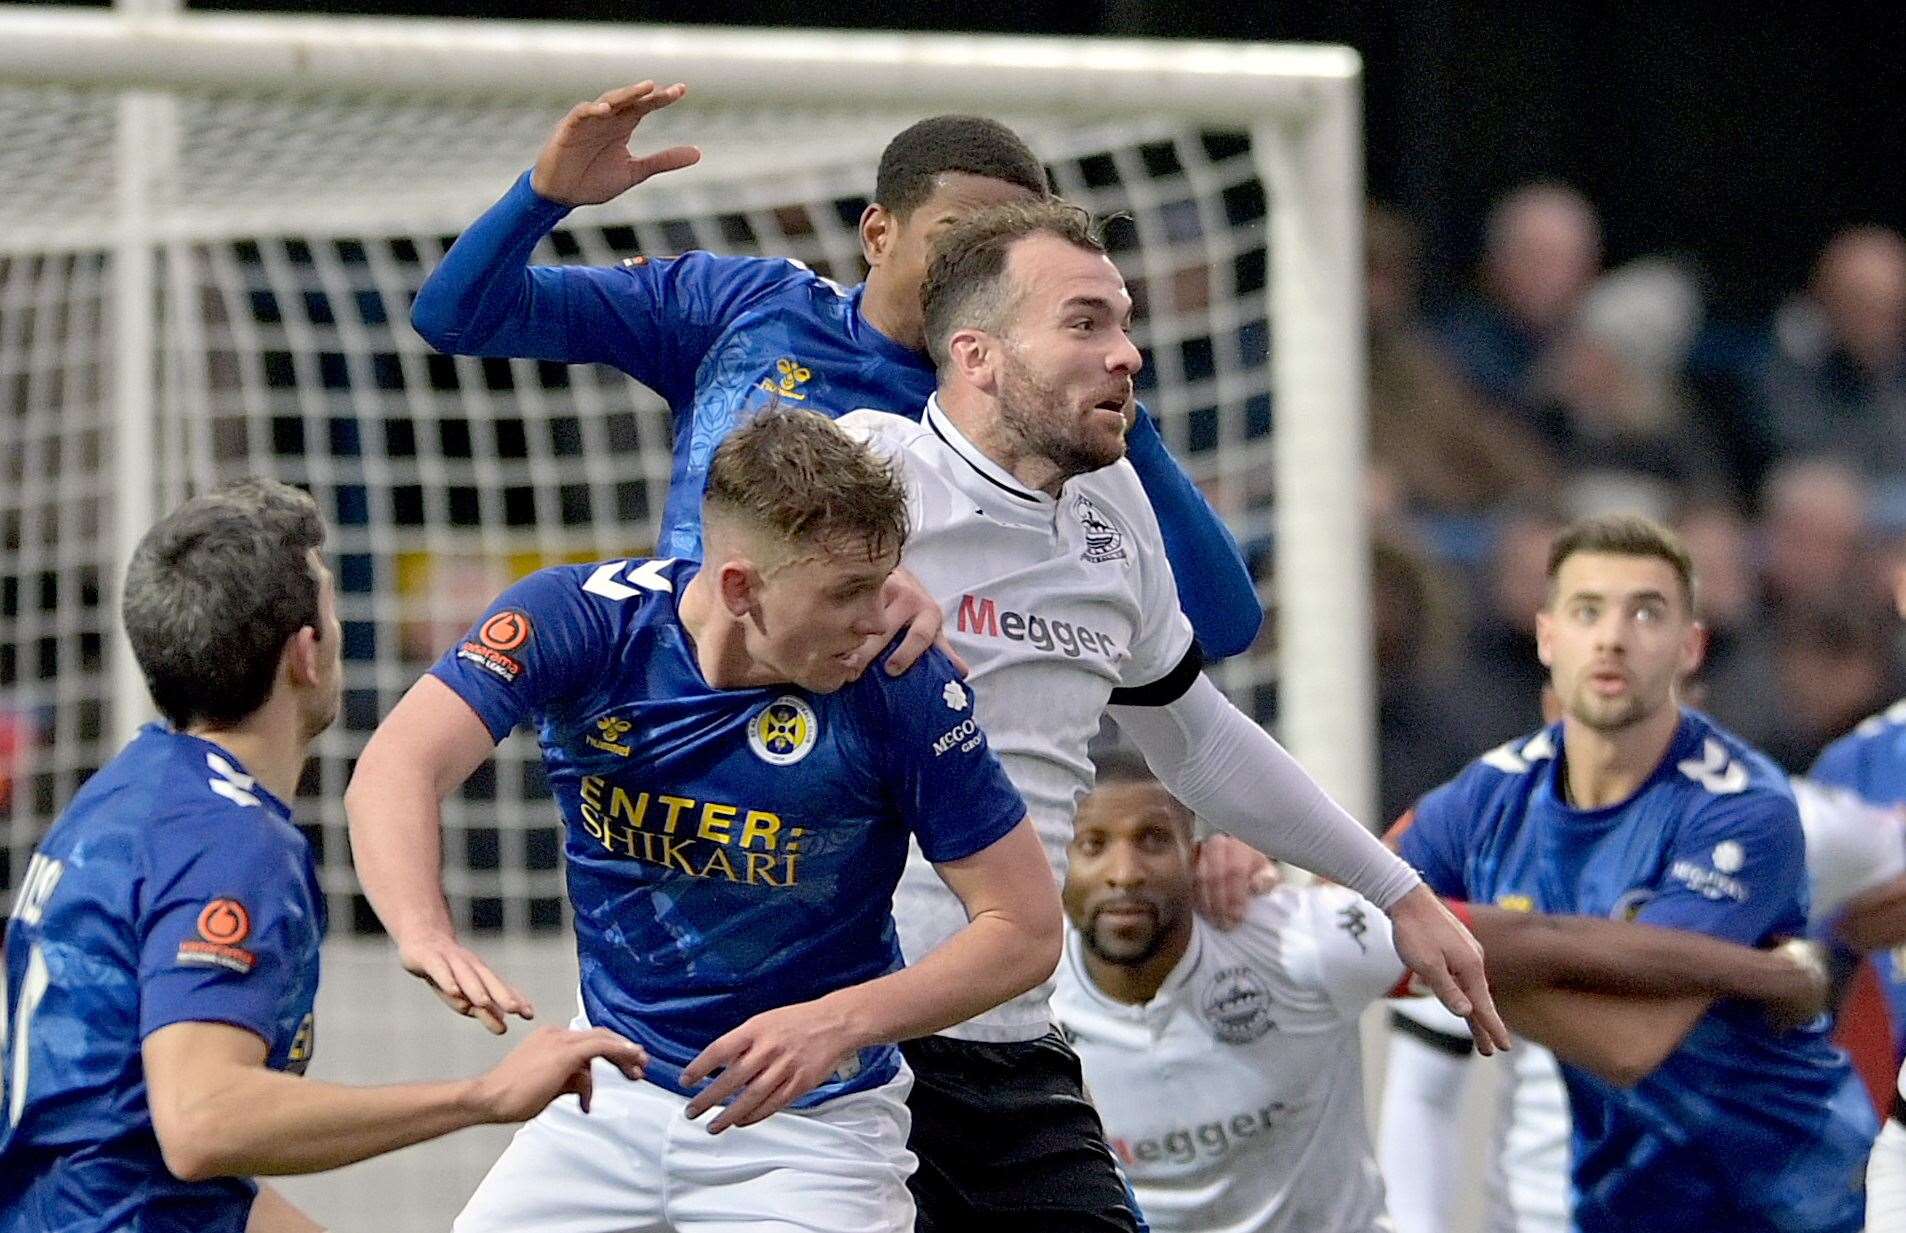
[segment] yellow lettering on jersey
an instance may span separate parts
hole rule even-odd
[[[724,879],[733,882],[739,879],[723,848],[714,847],[698,876],[705,877],[713,876],[719,865],[720,874]]]
[[[696,803],[695,799],[669,795],[660,795],[656,799],[668,808],[668,814],[663,826],[664,833],[671,835],[676,833],[678,818],[683,810],[693,808]]]
[[[641,827],[649,804],[649,793],[639,791],[633,803],[625,790],[618,786],[612,791],[610,818],[621,817],[627,818],[631,826]]]
[[[778,837],[782,819],[774,813],[752,809],[747,811],[739,844],[744,849],[753,849],[755,838],[760,838],[767,849],[772,850],[778,846]]]
[[[700,823],[697,833],[698,838],[724,844],[731,841],[730,827],[738,811],[736,806],[709,801],[703,802]]]
[[[694,842],[688,839],[679,840],[664,838],[662,842],[663,848],[662,859],[657,863],[678,868],[684,873],[690,876],[697,876],[697,872],[690,864],[685,854],[685,849]]]
[[[601,807],[601,790],[604,782],[599,776],[584,776],[581,782],[580,793],[583,802],[599,811]]]
[[[1530,896],[1523,894],[1503,894],[1498,899],[1497,906],[1506,910],[1522,912],[1533,912],[1533,901]]]
[[[773,876],[777,858],[770,853],[748,852],[744,854],[746,871],[745,880],[748,885],[755,885],[758,879],[762,885],[780,887],[787,884],[776,880]]]

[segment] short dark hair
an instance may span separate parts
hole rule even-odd
[[[1584,553],[1653,558],[1667,563],[1674,571],[1679,582],[1686,611],[1692,615],[1695,607],[1696,581],[1690,556],[1678,535],[1663,525],[1642,516],[1617,514],[1580,519],[1564,528],[1552,542],[1547,569],[1550,604],[1555,600],[1555,585],[1561,568],[1572,556]]]
[[[319,584],[308,557],[324,540],[324,526],[314,501],[302,491],[270,479],[247,478],[192,498],[150,529],[136,547],[126,572],[121,611],[127,634],[155,705],[175,727],[235,724],[260,708],[270,698],[286,641],[307,625],[319,630]]]
[[[1164,786],[1141,755],[1121,746],[1107,749],[1094,756],[1095,772],[1094,789],[1119,784],[1158,786],[1169,801],[1174,820],[1180,824],[1183,836],[1188,840],[1196,840],[1196,817],[1194,811]]]
[[[755,414],[721,443],[712,459],[704,491],[704,510],[737,515],[789,542],[815,543],[831,549],[843,544],[864,545],[869,562],[901,552],[909,527],[905,487],[894,467],[823,415],[784,405],[773,405]]]
[[[958,329],[976,326],[996,333],[1013,307],[1003,275],[1012,249],[1019,241],[1036,234],[1051,234],[1081,249],[1102,255],[1108,252],[1099,227],[1087,210],[1057,198],[1043,201],[1011,203],[990,207],[947,229],[936,238],[922,294],[926,346],[937,367],[948,360],[948,339]]]
[[[933,194],[936,177],[949,172],[970,174],[1024,187],[1036,197],[1045,198],[1051,190],[1043,164],[1018,135],[997,120],[971,115],[942,115],[919,121],[894,137],[882,153],[877,172],[874,201],[903,219]]]

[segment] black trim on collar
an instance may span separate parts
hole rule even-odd
[[[1048,503],[1053,499],[1041,494],[1031,493],[1003,482],[979,467],[967,456],[965,451],[942,432],[930,414],[922,418],[930,430],[979,476],[995,486],[1022,500],[1040,503]]]
[[[1114,688],[1107,705],[1159,707],[1171,704],[1183,696],[1197,680],[1205,662],[1200,646],[1194,638],[1177,666],[1160,679],[1142,686]]]

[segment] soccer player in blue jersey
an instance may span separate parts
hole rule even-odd
[[[324,906],[307,844],[291,823],[290,807],[310,740],[332,723],[340,702],[340,631],[331,576],[317,554],[324,528],[305,494],[271,481],[245,481],[190,501],[148,532],[132,558],[124,588],[124,619],[132,646],[166,724],[150,725],[84,786],[34,853],[15,898],[5,937],[6,978],[0,1013],[0,1229],[4,1233],[288,1233],[318,1228],[252,1175],[303,1173],[339,1166],[478,1123],[528,1118],[564,1090],[587,1094],[592,1057],[639,1075],[641,1049],[609,1032],[540,1031],[481,1080],[354,1089],[300,1078],[311,1057]]]
[[[657,553],[678,558],[699,556],[699,501],[712,450],[753,409],[778,400],[836,416],[861,407],[917,415],[935,386],[934,367],[925,352],[920,295],[932,240],[948,225],[987,205],[1048,196],[1044,167],[1017,136],[994,120],[947,115],[919,122],[894,138],[881,158],[873,200],[860,219],[862,250],[870,271],[865,283],[847,289],[791,260],[719,256],[698,250],[678,257],[634,257],[613,268],[526,265],[533,247],[574,207],[607,202],[651,177],[696,163],[700,152],[686,145],[634,157],[627,146],[642,118],[683,98],[686,87],[642,82],[575,106],[561,122],[532,169],[461,236],[418,293],[411,320],[425,341],[448,353],[610,364],[657,391],[674,411],[674,467]],[[1207,654],[1221,658],[1249,648],[1263,619],[1253,582],[1227,529],[1168,452],[1148,415],[1138,416],[1128,452],[1156,512],[1178,577],[1181,602]],[[915,612],[923,647],[938,628],[938,610],[928,602]],[[911,644],[898,659],[911,663]]]
[[[894,1042],[938,1030],[999,1004],[1046,979],[1057,962],[1062,926],[1056,888],[1020,799],[972,718],[973,696],[937,650],[900,676],[863,670],[858,647],[882,626],[881,592],[907,538],[906,492],[895,472],[825,417],[783,407],[762,412],[716,449],[704,497],[706,561],[628,560],[541,570],[506,590],[472,632],[403,698],[367,746],[346,798],[358,870],[380,917],[409,945],[453,934],[438,878],[439,804],[519,722],[535,722],[567,838],[569,896],[576,913],[584,1019],[638,1040],[651,1058],[642,1084],[598,1078],[596,1099],[613,1117],[586,1119],[560,1101],[517,1137],[458,1221],[458,1230],[913,1229],[905,1098],[912,1078]],[[904,967],[890,907],[912,837],[965,907],[967,926],[911,967]]]
[[[1806,929],[1804,840],[1792,793],[1770,761],[1677,700],[1677,682],[1698,664],[1704,635],[1693,615],[1693,578],[1687,555],[1670,533],[1641,518],[1617,517],[1581,521],[1559,536],[1550,554],[1548,603],[1538,618],[1538,647],[1564,711],[1560,723],[1495,750],[1417,804],[1398,845],[1438,894],[1546,913],[1602,915],[1697,931],[1753,946]],[[1660,1228],[1670,1215],[1675,1229],[1839,1233],[1862,1227],[1862,1169],[1876,1128],[1870,1105],[1850,1067],[1819,1026],[1780,1035],[1746,1004],[1701,998],[1665,1003],[1646,1024],[1624,1019],[1622,1028],[1527,993],[1503,997],[1505,1018],[1556,1048],[1572,1110],[1575,1223],[1585,1233]]]

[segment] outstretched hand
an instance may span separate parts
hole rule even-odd
[[[1394,945],[1399,957],[1451,1012],[1467,1020],[1478,1052],[1485,1057],[1511,1047],[1511,1037],[1495,1006],[1485,975],[1482,947],[1463,924],[1426,886],[1418,886],[1390,909]]]
[[[627,147],[636,129],[644,117],[681,99],[687,90],[682,83],[660,88],[651,80],[607,92],[594,100],[577,104],[562,120],[538,156],[531,178],[531,188],[542,198],[572,207],[606,202],[655,175],[693,165],[702,157],[698,147],[674,146],[646,156],[634,156]]]

